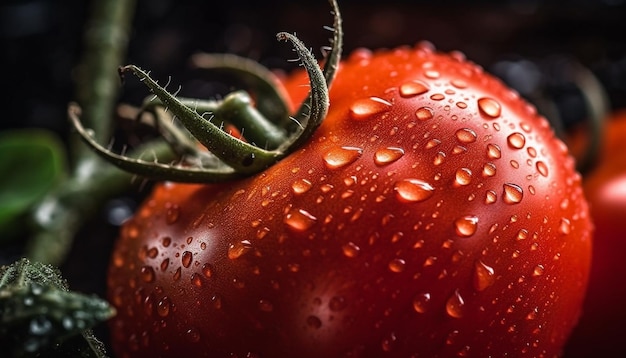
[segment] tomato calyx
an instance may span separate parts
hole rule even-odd
[[[155,126],[180,160],[175,164],[159,162],[159,157],[150,162],[134,155],[117,154],[96,141],[92,132],[82,126],[80,119],[80,107],[73,103],[69,105],[68,116],[75,129],[86,144],[107,161],[124,170],[151,179],[203,183],[227,181],[255,174],[264,170],[294,151],[309,140],[326,116],[329,105],[329,88],[339,64],[342,44],[341,18],[336,0],[330,0],[334,17],[331,45],[322,70],[309,49],[294,35],[284,32],[277,33],[277,40],[290,42],[309,78],[310,90],[307,98],[294,115],[289,116],[286,101],[272,84],[277,82],[272,72],[257,63],[231,55],[208,55],[202,65],[209,70],[223,69],[239,75],[250,83],[255,92],[256,102],[246,91],[236,91],[226,96],[223,100],[207,101],[196,99],[178,98],[150,77],[149,73],[134,65],[120,66],[119,71],[121,77],[130,72],[142,81],[155,96],[144,103],[141,113],[150,112],[155,116]],[[241,128],[245,140],[237,138],[223,129],[224,123]],[[176,118],[181,125],[172,124],[172,118]],[[253,102],[264,104],[257,107]]]

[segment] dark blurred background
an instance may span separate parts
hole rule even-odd
[[[344,18],[345,54],[358,47],[378,48],[411,45],[426,39],[443,51],[460,50],[470,59],[509,82],[524,94],[549,85],[555,56],[578,63],[590,70],[601,83],[608,97],[609,110],[626,107],[626,0],[581,0],[564,2],[550,1],[398,1],[342,0],[339,4]],[[190,56],[198,51],[234,53],[255,59],[269,67],[289,71],[297,65],[286,60],[295,57],[289,46],[275,40],[275,33],[282,31],[294,32],[320,56],[320,48],[328,43],[329,33],[322,26],[333,24],[327,1],[245,0],[213,1],[170,0],[138,0],[126,63],[136,64],[164,80],[171,76],[175,85],[192,83],[188,62]],[[47,128],[67,140],[69,128],[66,116],[67,103],[75,99],[74,74],[83,46],[83,31],[90,13],[90,0],[4,0],[0,6],[0,65],[3,90],[0,129],[31,127]],[[112,200],[103,207],[100,216],[86,225],[67,262],[62,269],[74,290],[105,296],[105,273],[108,257],[121,217],[130,213],[149,189],[144,188],[142,192]],[[578,92],[565,85],[565,95],[559,99],[571,113],[563,115],[573,120],[584,115]],[[138,105],[147,92],[138,82],[120,86],[120,101]],[[97,331],[106,341],[106,331],[101,327]]]

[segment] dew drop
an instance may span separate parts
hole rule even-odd
[[[285,216],[284,221],[289,227],[297,231],[304,231],[309,229],[316,222],[317,218],[308,212],[302,209],[295,209],[297,210],[292,210]]]
[[[446,312],[450,317],[457,318],[461,318],[463,315],[464,304],[465,304],[463,299],[458,290],[455,291],[448,299],[446,303]]]
[[[191,281],[194,286],[198,287],[202,287],[203,283],[202,279],[200,275],[196,273],[193,273],[191,276]]]
[[[171,225],[177,222],[179,218],[180,214],[180,208],[177,204],[173,204],[167,208],[165,218],[166,219],[166,223]]]
[[[497,199],[497,194],[496,192],[492,190],[488,190],[487,192],[486,190],[485,200],[485,204],[490,204],[494,203]]]
[[[392,331],[387,337],[383,339],[381,343],[381,347],[384,352],[389,352],[393,350],[397,339],[396,335]]]
[[[469,237],[473,235],[476,231],[479,219],[475,216],[469,215],[458,218],[455,222],[455,226],[456,234],[461,237]]]
[[[413,299],[413,309],[418,313],[423,313],[427,311],[430,302],[431,296],[429,293],[418,293]]]
[[[400,96],[406,98],[411,97],[425,93],[429,90],[429,86],[425,83],[416,79],[415,81],[412,81],[404,83],[399,87],[399,92]]]
[[[459,89],[463,89],[467,87],[467,83],[463,80],[459,79],[452,79],[450,83],[455,87]]]
[[[188,268],[189,267],[191,263],[193,258],[193,254],[192,253],[188,251],[184,251],[182,255],[181,261],[183,266],[186,268]]]
[[[440,93],[437,93],[430,96],[430,99],[437,101],[441,101],[441,100],[445,99],[445,97],[444,95]]]
[[[292,189],[293,193],[298,195],[307,192],[312,187],[312,183],[308,180],[304,179],[299,179],[292,184]]]
[[[170,299],[166,296],[165,296],[158,302],[157,307],[157,312],[159,316],[164,317],[168,316],[170,312],[171,303]]]
[[[420,107],[415,113],[416,117],[420,120],[427,120],[432,119],[434,115],[434,111],[432,108],[428,107]]]
[[[434,188],[428,183],[424,181],[417,179],[404,179],[397,181],[394,185],[394,190],[398,199],[405,202],[420,202],[425,200],[431,197],[434,193]]]
[[[535,277],[536,277],[540,276],[544,274],[545,269],[543,265],[537,265],[533,270],[532,276]]]
[[[363,120],[368,118],[374,115],[383,113],[389,111],[393,105],[391,103],[383,99],[376,97],[368,97],[370,98],[361,99],[356,101],[350,106],[349,113],[352,119],[357,120]]]
[[[349,258],[353,258],[359,255],[361,248],[352,242],[348,242],[348,243],[342,246],[343,255]]]
[[[252,245],[250,241],[246,240],[243,240],[238,242],[230,244],[228,250],[228,258],[232,260],[236,259],[240,257],[252,249]]]
[[[445,153],[440,151],[441,152],[436,153],[434,158],[433,160],[433,164],[437,166],[442,164],[443,163],[445,158],[446,158],[446,154]]]
[[[488,144],[487,147],[487,154],[488,158],[493,159],[499,159],[501,156],[501,151],[500,147],[496,144]]]
[[[464,102],[460,101],[456,103],[456,106],[459,108],[463,109],[467,108],[467,104]]]
[[[190,328],[185,332],[185,336],[188,341],[192,343],[196,343],[200,341],[201,335],[199,330],[195,328]]]
[[[322,325],[322,321],[316,316],[315,316],[312,315],[307,317],[306,322],[307,326],[308,326],[315,329],[319,329]]]
[[[500,103],[495,100],[491,98],[486,97],[478,99],[477,103],[481,114],[491,119],[499,117],[501,113],[501,107]]]
[[[440,77],[440,72],[435,70],[429,69],[424,72],[424,76],[430,79],[436,79]]]
[[[525,137],[522,133],[516,132],[511,134],[507,137],[507,142],[510,147],[514,149],[520,149],[524,147],[525,145],[526,138]]]
[[[478,291],[482,291],[494,284],[495,281],[494,270],[492,267],[487,265],[482,261],[478,260],[474,266],[474,278],[473,282],[474,284],[474,288]]]
[[[161,262],[160,267],[161,271],[164,272],[166,271],[169,265],[170,259],[168,258],[166,258]]]
[[[169,237],[164,237],[162,240],[162,245],[165,247],[169,247],[171,243],[171,238]]]
[[[496,168],[495,164],[494,164],[490,162],[484,164],[482,173],[483,177],[491,177],[495,175],[496,173]]]
[[[375,152],[374,157],[375,164],[381,166],[390,164],[396,161],[401,158],[404,154],[404,150],[402,148],[392,147],[383,148],[379,149]]]
[[[477,138],[477,134],[471,129],[467,128],[463,128],[456,131],[455,135],[458,140],[463,143],[471,143],[475,142]]]
[[[547,177],[548,175],[548,166],[542,161],[537,161],[536,166],[536,167],[538,171],[542,176]]]
[[[178,267],[174,274],[173,275],[173,279],[174,281],[178,281],[180,279],[181,275],[181,267]]]
[[[515,184],[509,183],[505,183],[503,186],[503,201],[508,204],[516,204],[520,203],[523,198],[523,191],[521,187]]]
[[[213,268],[211,264],[205,263],[202,267],[202,272],[205,277],[209,278],[213,276]]]
[[[273,304],[269,301],[264,299],[260,299],[258,302],[258,309],[264,312],[272,312],[274,308]]]
[[[461,168],[456,171],[454,185],[457,186],[464,186],[470,184],[470,183],[472,179],[472,173],[470,169],[466,168]]]
[[[570,220],[566,218],[562,218],[559,225],[559,232],[564,235],[566,235],[570,234],[571,230],[571,225]]]
[[[142,280],[147,283],[153,282],[155,278],[155,274],[154,269],[150,266],[143,266],[140,271],[140,275]]]
[[[388,264],[388,267],[391,272],[398,273],[402,272],[406,268],[406,264],[405,260],[398,258],[394,258],[396,259],[392,259]]]
[[[326,152],[323,158],[326,165],[329,169],[336,169],[341,168],[350,164],[356,161],[362,154],[362,149],[354,147],[336,147]]]

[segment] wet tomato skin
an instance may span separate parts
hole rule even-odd
[[[218,185],[159,184],[134,217],[125,224],[111,260],[108,282],[110,300],[119,311],[111,322],[112,342],[117,355],[244,357],[429,357],[484,356],[557,357],[577,320],[587,283],[591,252],[591,225],[578,174],[564,144],[555,138],[547,122],[513,92],[458,53],[442,54],[425,45],[373,52],[358,49],[341,65],[331,89],[329,115],[311,140],[299,150],[255,177]],[[306,76],[298,72],[284,81],[295,104],[306,95]]]

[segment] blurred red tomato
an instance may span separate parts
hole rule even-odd
[[[583,315],[568,344],[565,357],[569,358],[580,357],[611,357],[626,356],[626,325],[626,249],[626,109],[614,113],[607,119],[602,146],[597,165],[594,170],[584,177],[584,190],[589,201],[592,218],[595,225],[593,258],[590,282],[584,308]],[[581,138],[572,138],[572,147],[576,148],[580,143]]]

